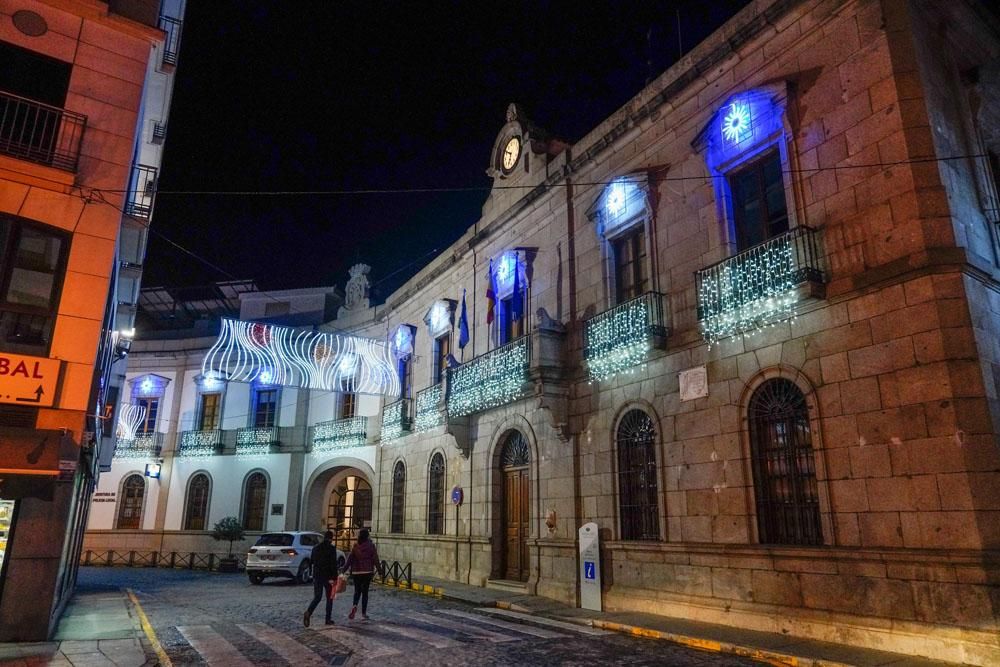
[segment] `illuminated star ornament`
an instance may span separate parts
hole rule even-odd
[[[299,387],[329,391],[348,391],[362,394],[397,395],[401,389],[390,347],[384,341],[324,332],[304,331],[273,325],[223,319],[219,337],[206,354],[201,373],[226,377],[231,381]]]
[[[751,116],[749,106],[739,102],[732,102],[722,122],[722,131],[724,139],[731,143],[738,143],[747,137],[750,133]]]

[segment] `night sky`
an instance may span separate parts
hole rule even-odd
[[[145,286],[196,285],[234,277],[254,279],[265,290],[345,283],[348,267],[359,260],[373,265],[374,298],[382,300],[477,220],[491,182],[484,172],[508,103],[517,101],[536,124],[573,144],[678,58],[677,11],[679,7],[683,48],[688,51],[745,5],[745,1],[464,3],[450,2],[252,2],[193,0],[188,5],[153,227],[156,231],[210,261],[217,269],[193,259],[154,234],[151,238],[144,279]],[[181,192],[405,189],[424,188],[483,188],[465,192],[327,195],[225,196]]]

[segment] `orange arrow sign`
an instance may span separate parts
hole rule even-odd
[[[61,360],[12,354],[0,352],[0,403],[47,407],[53,405],[61,364]]]

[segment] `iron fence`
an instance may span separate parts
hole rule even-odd
[[[227,554],[196,552],[118,551],[99,551],[87,550],[81,553],[80,565],[103,567],[134,567],[201,570],[217,571],[221,562],[227,559]],[[236,558],[238,571],[245,569],[246,559],[245,555],[235,554],[231,557]]]
[[[87,122],[86,116],[0,91],[0,153],[41,164],[72,172],[77,170],[82,138]]]

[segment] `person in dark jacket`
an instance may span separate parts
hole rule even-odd
[[[358,603],[360,598],[363,619],[368,620],[367,609],[368,603],[369,587],[375,572],[380,567],[380,563],[376,547],[370,539],[370,533],[368,529],[363,529],[359,532],[358,541],[351,551],[344,566],[345,572],[349,571],[353,574],[354,584],[353,606],[348,616],[349,620],[355,618]]]
[[[328,530],[324,535],[324,541],[312,549],[311,558],[313,573],[314,596],[303,617],[304,626],[309,628],[311,615],[326,592],[325,625],[331,625],[335,624],[331,617],[334,592],[338,573],[337,562],[337,549],[332,545],[333,532]]]

